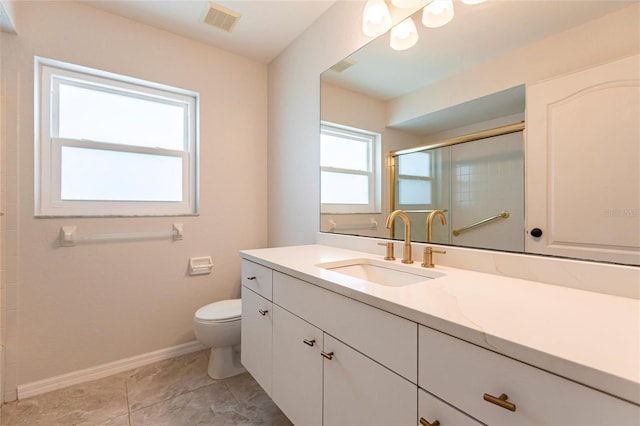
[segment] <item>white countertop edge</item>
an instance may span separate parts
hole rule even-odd
[[[640,382],[613,374],[605,369],[595,368],[503,338],[467,324],[462,324],[405,306],[319,277],[313,274],[312,270],[305,272],[303,268],[295,266],[295,262],[279,261],[266,253],[282,252],[290,249],[295,251],[307,246],[268,249],[244,250],[240,252],[241,257],[291,276],[407,319],[461,339],[500,354],[517,360],[584,385],[640,405]],[[336,259],[358,256],[377,258],[371,254],[327,246],[326,252]],[[318,258],[310,260],[307,266],[311,267],[319,262]],[[315,245],[318,249],[323,250],[323,246]],[[500,279],[510,279],[503,277],[496,277]]]

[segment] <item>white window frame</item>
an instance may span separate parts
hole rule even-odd
[[[367,171],[360,171],[348,169],[326,167],[321,165],[320,171],[335,172],[350,174],[367,176],[368,180],[369,204],[339,204],[321,203],[321,213],[326,214],[338,214],[361,213],[371,214],[381,212],[381,134],[373,132],[323,121],[321,124],[321,134],[333,134],[348,138],[352,138],[361,141],[366,141],[368,145],[368,156],[367,161],[369,166]]]
[[[199,95],[195,92],[175,88],[142,80],[48,59],[35,57],[35,217],[116,216],[173,216],[194,215],[198,214],[198,160],[199,142],[198,125]],[[70,139],[55,137],[57,130],[57,87],[60,81],[113,93],[125,93],[131,96],[181,106],[185,112],[184,150],[174,150],[95,141]],[[173,202],[165,201],[119,201],[65,200],[61,199],[61,147],[75,147],[111,151],[178,157],[182,159],[182,200]]]

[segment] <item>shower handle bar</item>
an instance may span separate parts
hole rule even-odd
[[[498,219],[502,218],[506,219],[510,215],[508,211],[503,211],[498,214],[485,219],[466,226],[452,231],[454,236],[457,236],[464,232],[465,232],[480,226]]]

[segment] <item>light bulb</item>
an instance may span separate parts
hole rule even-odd
[[[422,22],[426,27],[433,28],[441,27],[451,21],[454,16],[453,0],[435,0],[423,9],[423,15]]]
[[[391,28],[391,18],[389,10],[384,0],[367,0],[363,13],[362,20],[362,30],[365,35],[373,37],[377,36],[385,32]]]
[[[408,18],[392,28],[390,42],[391,47],[395,50],[405,50],[413,46],[418,40],[418,33],[414,21],[410,18]]]

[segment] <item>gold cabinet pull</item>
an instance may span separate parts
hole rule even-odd
[[[268,312],[268,310],[263,309],[259,309],[258,312],[263,316],[265,316]]]
[[[321,350],[321,355],[327,359],[330,360],[332,360],[334,353],[332,352],[327,353],[322,351]]]
[[[313,347],[315,343],[315,339],[304,339],[303,342],[309,346]]]
[[[422,417],[421,417],[419,421],[422,426],[439,426],[440,424],[441,423],[437,420],[436,420],[431,423]]]
[[[509,397],[504,393],[497,397],[493,396],[489,394],[485,393],[483,399],[488,402],[492,403],[510,411],[515,412],[516,410],[516,405],[512,403],[507,401]]]
[[[256,276],[251,276],[246,279],[250,280],[256,280]]]

